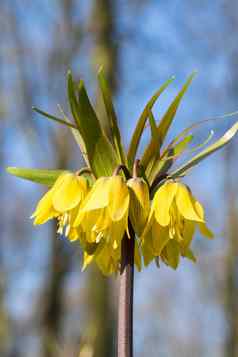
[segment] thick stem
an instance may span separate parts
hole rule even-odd
[[[118,326],[117,347],[118,357],[133,357],[133,296],[134,274],[134,234],[132,234],[130,239],[125,235],[122,242],[122,253],[121,264],[120,281],[119,296],[118,319]]]

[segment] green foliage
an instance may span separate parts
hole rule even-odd
[[[15,167],[9,167],[5,170],[9,173],[20,178],[48,186],[51,187],[59,176],[61,174],[67,170],[57,170],[37,169],[31,169]]]
[[[221,138],[207,148],[202,151],[196,155],[190,160],[175,171],[170,174],[170,177],[175,178],[185,173],[194,166],[216,151],[220,149],[224,146],[229,143],[229,142],[234,136],[237,133],[238,129],[238,122],[236,122]]]
[[[159,157],[159,151],[164,142],[165,138],[170,127],[173,121],[179,105],[184,95],[192,81],[196,73],[194,71],[190,76],[169,107],[159,123],[157,127],[158,137],[152,137],[150,143],[146,148],[141,160],[141,164],[145,167],[150,169],[146,171],[149,182],[151,180],[151,168],[153,167],[154,163]]]
[[[192,130],[210,120],[220,119],[236,114],[237,112],[220,117],[206,120],[196,123],[185,129],[173,139],[161,153],[161,148],[183,97],[195,76],[195,71],[191,74],[166,111],[157,125],[152,109],[156,101],[163,92],[174,79],[173,77],[167,80],[151,98],[146,105],[138,121],[129,146],[128,155],[126,156],[121,137],[117,118],[113,104],[110,90],[101,68],[98,73],[98,79],[99,85],[106,111],[106,117],[104,123],[107,127],[103,129],[89,98],[83,82],[75,83],[72,76],[71,72],[68,73],[68,98],[74,123],[70,122],[65,115],[62,119],[36,108],[34,110],[48,119],[69,127],[79,146],[86,163],[96,178],[102,176],[111,176],[116,167],[121,164],[125,165],[131,174],[134,165],[139,144],[148,120],[151,131],[151,139],[145,150],[140,163],[140,173],[148,184],[154,188],[158,183],[158,178],[168,176],[168,177],[175,178],[186,174],[188,170],[213,153],[221,148],[229,142],[236,133],[238,129],[238,122],[234,125],[217,141],[196,155],[186,163],[173,172],[169,174],[169,171],[172,167],[176,159],[187,150],[189,143],[193,140]],[[51,186],[62,171],[63,170],[41,170],[10,167],[7,171],[16,176],[39,183]],[[210,133],[208,138],[201,144],[189,150],[192,152],[202,147],[208,143],[214,133]]]
[[[129,168],[132,168],[136,155],[141,138],[146,125],[147,120],[149,117],[154,104],[159,97],[168,86],[174,79],[174,77],[172,77],[166,81],[155,94],[154,94],[146,105],[140,117],[139,118],[135,129],[131,140],[128,152],[128,160]]]
[[[102,95],[107,115],[107,120],[108,132],[110,132],[112,137],[112,141],[115,149],[120,160],[122,164],[126,164],[127,160],[121,138],[120,130],[119,130],[117,117],[115,112],[112,100],[112,97],[106,80],[103,71],[102,67],[98,73],[98,80]]]
[[[110,176],[117,165],[121,163],[112,145],[103,132],[94,110],[89,100],[89,99],[82,80],[75,90],[75,85],[71,74],[69,71],[68,78],[68,93],[69,101],[72,113],[79,132],[82,138],[84,143],[88,161],[93,172],[96,177],[103,176]]]

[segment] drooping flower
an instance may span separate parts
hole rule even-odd
[[[85,246],[83,257],[83,265],[82,270],[86,269],[89,264],[94,261],[100,269],[104,275],[109,275],[113,273],[116,273],[120,271],[121,255],[121,243],[115,250],[111,245],[106,242],[101,242],[95,245],[95,249],[90,251]],[[138,270],[140,272],[142,267],[141,260],[141,254],[137,240],[135,240],[134,262]]]
[[[88,182],[84,176],[79,176],[70,172],[66,172],[60,175],[52,187],[40,200],[31,218],[34,218],[34,224],[37,225],[42,224],[53,218],[58,218],[58,232],[62,234],[64,230],[65,235],[69,237],[69,239],[74,240],[78,238],[78,231],[73,227],[73,223],[79,208],[79,207],[89,190]]]
[[[129,188],[130,196],[129,217],[133,228],[137,236],[141,236],[142,233],[145,227],[150,210],[150,202],[149,191],[147,183],[140,177],[135,177],[137,178],[132,178],[127,181],[127,184]]]
[[[116,175],[111,177],[102,177],[97,180],[83,203],[74,222],[73,226],[81,231],[84,237],[84,241],[88,243],[93,243],[97,244],[97,248],[93,254],[88,254],[86,251],[84,266],[85,268],[93,259],[105,274],[109,274],[114,271],[118,271],[118,265],[120,261],[121,253],[121,242],[124,235],[128,230],[129,196],[129,191],[125,181],[121,176]]]
[[[151,260],[155,257],[160,257],[167,264],[174,268],[178,266],[180,255],[195,260],[195,258],[190,248],[191,242],[197,226],[201,234],[208,238],[212,238],[213,235],[206,225],[204,211],[202,206],[194,197],[187,186],[179,182],[172,181],[168,181],[161,185],[155,194],[152,204],[150,213],[146,227],[142,235],[142,249],[145,265],[148,265]]]

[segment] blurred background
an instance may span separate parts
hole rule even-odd
[[[53,223],[33,228],[29,217],[44,190],[41,186],[20,180],[5,173],[5,166],[78,169],[82,164],[80,153],[68,129],[41,118],[31,110],[33,105],[58,116],[61,108],[68,114],[66,91],[66,72],[71,68],[76,78],[83,78],[100,115],[104,114],[97,88],[96,73],[100,65],[104,67],[113,92],[115,105],[126,145],[127,146],[137,118],[151,95],[171,74],[177,77],[156,105],[155,116],[159,117],[194,68],[199,72],[181,105],[171,132],[176,134],[192,122],[238,110],[238,44],[238,2],[234,0],[182,0],[165,1],[151,0],[90,0],[86,1],[66,0],[11,0],[1,0],[0,5],[0,168],[0,189],[1,197],[0,220],[0,357],[109,357],[115,355],[115,328],[118,290],[116,278],[104,278],[92,268],[82,275],[80,253],[77,246],[56,235]],[[153,264],[135,277],[135,357],[183,357],[197,356],[238,357],[238,247],[236,137],[229,147],[195,168],[186,180],[207,210],[207,218],[217,238],[212,242],[204,240],[198,234],[193,245],[199,261],[196,265],[184,260],[176,272],[164,266],[158,269]],[[234,117],[212,122],[198,131],[197,140],[202,142],[212,128],[216,135],[220,135],[238,119]]]

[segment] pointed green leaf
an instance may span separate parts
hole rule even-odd
[[[36,169],[30,169],[15,167],[9,167],[5,170],[12,175],[19,177],[23,179],[31,181],[48,186],[52,186],[58,177],[58,176],[62,174],[66,170],[56,170]]]
[[[157,128],[158,132],[159,140],[160,147],[161,147],[164,141],[168,131],[172,123],[176,113],[179,105],[184,95],[192,81],[196,73],[197,72],[193,72],[189,77],[184,85],[173,101],[164,115],[161,120]],[[144,153],[142,158],[141,163],[146,168],[148,164],[151,159],[154,155],[157,155],[154,150],[154,142],[153,138],[152,138]]]
[[[153,182],[156,178],[158,176],[166,174],[175,161],[186,149],[188,145],[191,141],[193,139],[193,135],[189,135],[186,137],[174,146],[165,151],[161,158],[155,162],[149,173],[146,171],[149,182],[153,183]]]
[[[89,100],[86,90],[82,81],[81,80],[77,89],[78,97],[76,97],[73,79],[70,72],[68,75],[68,93],[71,110],[77,126],[84,143],[87,156],[89,162],[92,170],[96,177],[103,176],[110,176],[117,165],[120,164],[119,160],[113,147],[103,132],[98,120],[95,112]]]
[[[104,75],[102,67],[98,73],[98,79],[104,103],[106,110],[107,115],[109,120],[113,143],[119,157],[120,157],[121,161],[122,164],[126,164],[126,156],[123,145],[121,139],[120,130],[119,130],[117,117],[115,112],[111,95],[109,87]]]
[[[76,142],[80,149],[82,155],[84,159],[86,165],[90,166],[89,161],[87,155],[86,148],[83,140],[81,136],[79,131],[75,129],[71,129],[71,131]]]
[[[76,128],[78,127],[68,121],[65,120],[57,117],[46,112],[45,112],[42,110],[35,107],[32,107],[33,110],[38,113],[45,117],[58,123],[62,125],[64,125],[74,129],[78,129]]]
[[[167,80],[151,98],[147,104],[146,105],[138,121],[131,140],[127,156],[128,158],[129,167],[132,168],[136,155],[140,141],[142,135],[150,112],[152,108],[156,101],[163,92],[174,79],[174,77],[171,77],[171,78]]]
[[[193,72],[189,77],[179,93],[178,94],[173,101],[165,114],[159,124],[158,129],[159,134],[161,142],[163,143],[169,129],[172,123],[176,113],[181,100],[188,89],[192,81],[196,74],[196,72]]]
[[[199,121],[186,128],[175,137],[169,145],[171,147],[181,139],[185,137],[188,133],[192,132],[192,130],[196,129],[206,123],[221,120],[235,116],[238,114],[238,111],[234,111],[236,112],[232,112],[219,116],[213,117]]]
[[[223,136],[214,143],[196,155],[190,160],[175,171],[170,174],[170,178],[175,178],[181,175],[191,168],[196,165],[201,161],[214,152],[220,149],[224,146],[229,143],[229,142],[234,136],[237,133],[238,129],[238,122],[236,122]]]
[[[158,140],[158,135],[156,121],[153,114],[151,110],[149,112],[149,121],[151,132],[151,136],[154,140],[155,141],[157,142]]]

